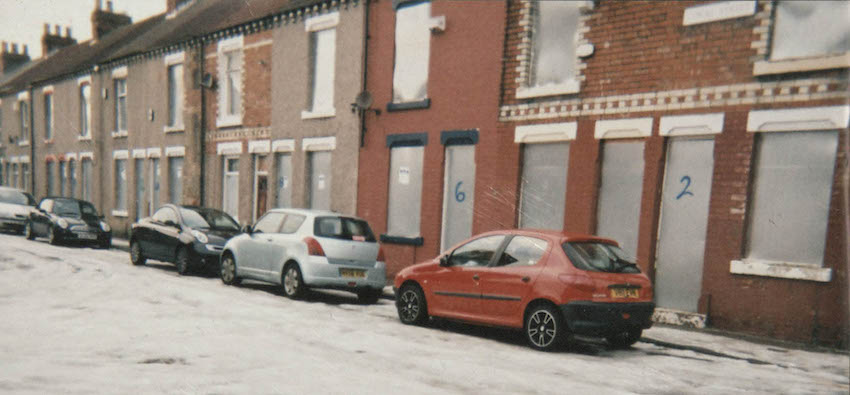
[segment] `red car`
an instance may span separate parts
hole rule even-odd
[[[603,337],[616,347],[628,347],[639,340],[643,329],[649,328],[654,309],[652,283],[612,240],[586,235],[536,230],[510,230],[484,233],[463,242],[434,260],[405,268],[395,277],[396,303],[400,320],[406,324],[423,324],[432,316],[488,325],[522,329],[530,345],[537,350],[549,350],[566,341],[574,334]]]

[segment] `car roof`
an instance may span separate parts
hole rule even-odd
[[[343,214],[329,210],[308,209],[300,208],[276,208],[268,210],[268,212],[272,212],[293,213],[302,215],[310,217],[327,216],[333,216],[362,219],[354,215]]]
[[[543,229],[506,229],[504,230],[499,230],[483,233],[478,236],[504,234],[530,236],[534,237],[545,238],[559,242],[578,241],[598,241],[620,245],[615,240],[599,236],[574,232]]]

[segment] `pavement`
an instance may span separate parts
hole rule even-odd
[[[761,365],[771,364],[783,367],[795,367],[795,356],[799,352],[816,352],[847,356],[850,364],[850,351],[834,349],[803,344],[779,341],[774,339],[762,338],[714,329],[696,329],[660,324],[655,324],[652,328],[645,330],[640,341],[658,346],[690,351],[694,353],[738,360]],[[112,242],[113,248],[129,252],[129,240],[114,238]],[[394,301],[395,295],[391,286],[386,286],[383,290],[382,299]]]

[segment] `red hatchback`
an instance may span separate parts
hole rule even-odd
[[[649,328],[654,307],[651,282],[612,240],[586,235],[536,230],[509,230],[485,233],[465,241],[434,260],[405,268],[395,277],[396,302],[400,320],[406,324],[423,324],[432,316],[502,327],[522,328],[530,345],[538,350],[550,350],[574,334],[604,337],[614,346],[627,347],[639,340],[643,329]]]

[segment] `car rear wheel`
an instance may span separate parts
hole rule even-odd
[[[292,299],[297,299],[302,297],[305,292],[305,287],[300,269],[297,264],[291,263],[285,266],[282,281],[285,295]]]
[[[370,288],[357,291],[358,301],[363,304],[376,304],[382,292],[381,290],[371,289],[373,288]]]
[[[608,343],[616,348],[627,348],[631,346],[637,342],[641,338],[642,334],[642,329],[632,329],[615,335],[609,336],[606,339]]]
[[[131,262],[134,266],[144,265],[146,259],[142,252],[139,242],[135,240],[131,240],[130,245],[130,252]]]
[[[223,283],[227,285],[237,285],[241,282],[240,278],[236,276],[236,265],[235,258],[228,252],[222,259],[220,267],[220,275]]]
[[[549,351],[560,345],[564,336],[565,328],[557,310],[551,306],[543,304],[533,307],[526,316],[524,330],[528,343],[532,348],[543,351]]]
[[[27,221],[25,225],[24,230],[24,235],[28,240],[32,240],[36,237],[35,236],[32,230],[32,226],[31,222]]]
[[[175,263],[178,274],[183,275],[189,273],[192,264],[190,255],[188,249],[185,247],[180,247],[177,252],[175,259]]]
[[[52,245],[58,245],[59,243],[59,239],[58,235],[57,235],[54,227],[50,227],[48,231],[48,242]]]
[[[400,289],[396,304],[400,320],[403,324],[412,325],[422,325],[427,321],[428,317],[426,300],[424,294],[419,286],[412,284],[406,284]]]

